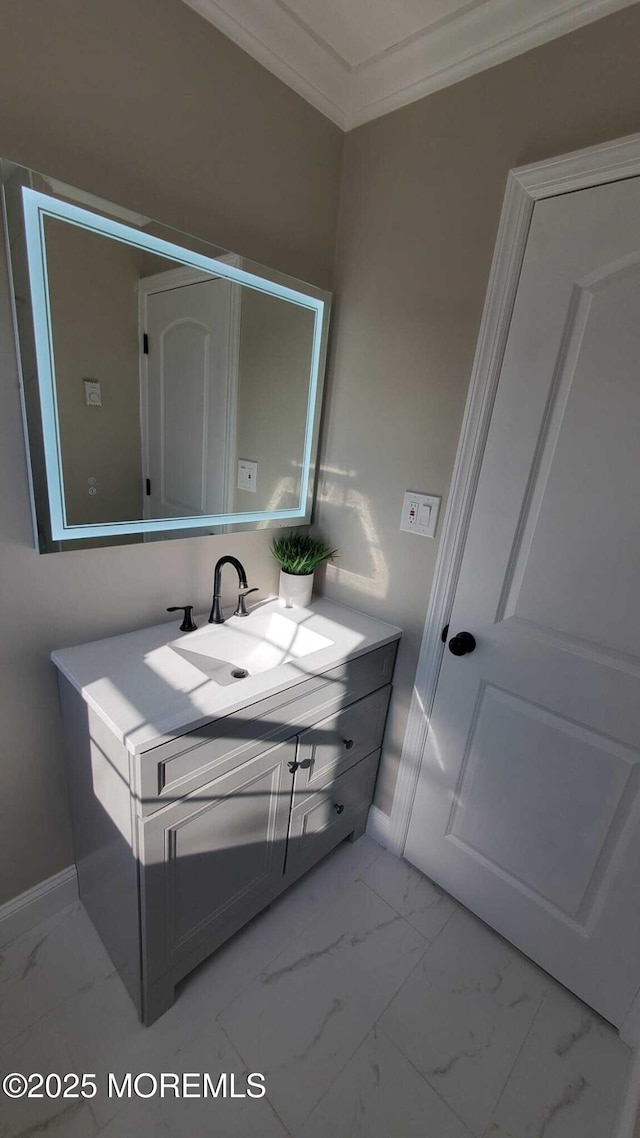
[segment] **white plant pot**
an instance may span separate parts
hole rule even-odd
[[[304,575],[294,575],[281,570],[279,584],[279,596],[287,608],[307,607],[311,603],[314,576],[314,572]]]

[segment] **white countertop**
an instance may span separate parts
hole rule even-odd
[[[176,619],[145,629],[53,652],[50,659],[131,752],[140,753],[164,741],[166,737],[190,730],[298,684],[310,676],[326,672],[342,663],[400,638],[401,629],[325,599],[316,597],[307,609],[285,609],[282,601],[275,598],[260,602],[251,612],[274,610],[331,641],[330,645],[303,657],[222,687],[170,647],[180,636]],[[210,631],[205,615],[195,619],[197,623]],[[188,634],[197,649],[198,632]]]

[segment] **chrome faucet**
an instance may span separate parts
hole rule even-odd
[[[224,623],[225,618],[222,614],[220,602],[221,588],[221,576],[224,565],[228,563],[233,565],[237,572],[240,589],[237,607],[233,615],[240,616],[248,616],[245,606],[245,598],[249,593],[257,591],[257,587],[248,589],[245,569],[237,558],[230,556],[224,556],[218,560],[214,572],[212,607],[208,620],[209,623]]]

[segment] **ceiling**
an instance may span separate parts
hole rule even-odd
[[[184,0],[190,6],[346,131],[601,17],[631,5],[639,0]]]

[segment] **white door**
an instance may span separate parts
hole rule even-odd
[[[640,982],[640,178],[542,200],[535,206],[448,634],[471,633],[478,641],[474,652],[458,657],[445,651],[404,855],[617,1026],[621,1023]]]
[[[169,288],[171,272],[164,283],[156,276],[158,290],[147,294],[144,328],[148,338],[146,401],[143,412],[147,473],[145,517],[158,518],[219,514],[228,509],[236,425],[233,419],[234,320],[233,289],[238,287],[220,278]]]

